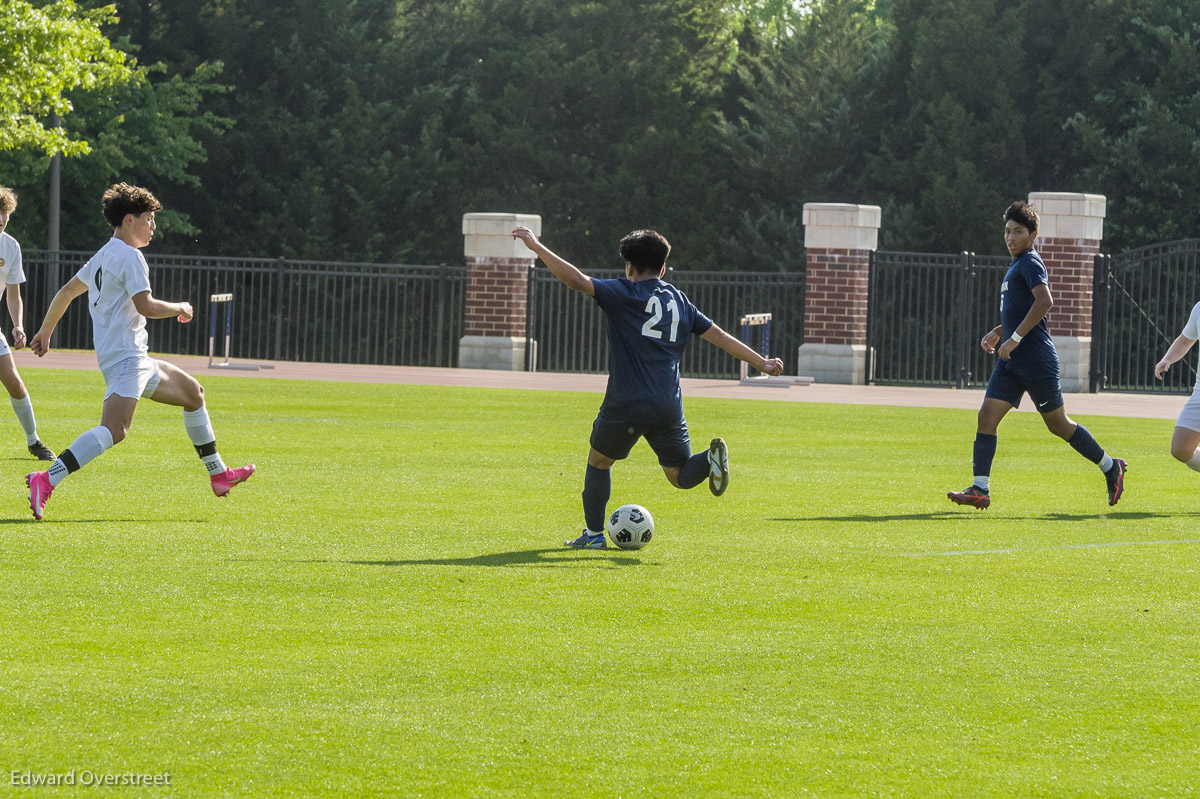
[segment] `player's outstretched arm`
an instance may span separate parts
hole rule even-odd
[[[1160,361],[1156,364],[1154,372],[1156,378],[1161,380],[1171,365],[1184,356],[1197,341],[1189,338],[1181,334],[1172,343]]]
[[[701,338],[713,344],[764,373],[773,376],[782,375],[784,366],[782,360],[778,358],[765,358],[740,340],[732,336],[714,323],[708,330],[701,334]]]
[[[41,327],[29,343],[32,352],[40,357],[48,353],[51,337],[57,325],[73,300],[88,290],[87,285],[77,277],[73,277],[61,287],[52,300],[43,319]]]
[[[592,279],[576,267],[554,253],[537,239],[536,235],[528,228],[524,226],[517,226],[512,232],[512,236],[519,239],[542,260],[556,277],[571,289],[590,295],[594,295],[594,288],[592,284]]]

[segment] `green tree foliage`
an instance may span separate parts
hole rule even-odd
[[[875,202],[874,196],[863,190],[863,154],[871,150],[880,136],[875,84],[886,55],[890,27],[868,0],[828,0],[810,13],[795,16],[788,25],[795,33],[775,40],[744,39],[738,80],[729,87],[727,108],[721,112],[716,127],[729,161],[728,179],[737,202],[735,223],[722,245],[728,261],[742,269],[761,271],[804,268],[802,207],[805,202]]]
[[[83,10],[70,0],[58,0],[52,4],[35,6],[25,0],[5,0],[0,5],[0,150],[35,149],[51,154],[61,152],[71,155],[86,153],[89,146],[86,140],[71,137],[64,129],[46,125],[46,121],[52,113],[66,118],[73,109],[66,93],[76,90],[90,91],[123,85],[133,77],[124,53],[113,47],[100,30],[114,19],[115,8],[111,5],[92,10]]]
[[[1039,190],[1088,191],[1109,195],[1108,245],[1127,247],[1194,233],[1198,98],[1198,10],[1177,0],[801,0],[356,0],[281,4],[275,0],[129,1],[115,30],[145,62],[166,66],[72,122],[67,129],[103,150],[93,162],[75,161],[66,170],[80,197],[81,230],[94,223],[92,199],[115,172],[153,185],[179,218],[160,246],[174,251],[368,261],[460,262],[462,213],[474,211],[540,212],[553,245],[585,263],[613,264],[615,239],[635,226],[657,227],[673,240],[677,267],[768,270],[803,268],[802,204],[814,201],[875,203],[884,207],[881,245],[890,249],[1002,252],[998,216],[1007,202]]]
[[[461,217],[466,211],[499,210],[541,213],[557,246],[581,256],[596,253],[595,237],[610,260],[616,239],[635,226],[655,226],[676,237],[681,263],[713,267],[728,201],[725,186],[707,166],[716,161],[711,116],[736,56],[734,16],[715,0],[615,0],[605,3],[544,0],[365,0],[284,8],[266,0],[232,0],[211,6],[203,24],[235,90],[220,101],[219,112],[238,121],[231,134],[207,143],[213,158],[203,174],[208,213],[194,250],[362,260],[461,262]],[[173,30],[174,20],[165,16],[149,25],[152,30]]]
[[[164,65],[134,68],[130,81],[71,96],[76,111],[64,121],[64,132],[76,140],[90,142],[86,153],[63,159],[61,170],[61,242],[62,249],[93,250],[110,232],[98,208],[102,190],[118,180],[151,187],[167,206],[158,216],[160,228],[167,240],[198,233],[184,207],[174,201],[191,197],[200,184],[194,168],[207,156],[198,136],[220,134],[230,122],[203,108],[206,97],[224,90],[216,81],[221,66],[213,64],[199,65],[191,74],[164,76]],[[0,153],[0,175],[21,193],[20,207],[9,230],[28,246],[44,246],[47,227],[49,157],[41,153],[21,150]]]
[[[1109,46],[1093,78],[1094,95],[1068,119],[1067,130],[1078,135],[1080,175],[1090,190],[1109,197],[1105,227],[1106,249],[1113,251],[1172,239],[1200,237],[1200,142],[1200,7],[1193,3],[1166,2],[1146,3],[1128,0],[1116,4],[1087,2],[1092,18],[1106,18],[1111,34],[1106,40]]]

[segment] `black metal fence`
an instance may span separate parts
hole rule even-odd
[[[466,267],[393,265],[261,259],[147,255],[155,297],[194,304],[197,321],[183,326],[172,320],[149,320],[150,348],[156,352],[199,355],[207,353],[209,329],[209,296],[220,293],[233,293],[233,356],[237,358],[424,366],[457,366],[458,345],[464,329]],[[91,254],[74,252],[59,253],[57,259],[44,251],[28,251],[25,258],[28,286],[26,290],[27,328],[35,329],[58,286],[78,270]],[[85,302],[74,302],[56,331],[56,347],[84,349],[92,347],[91,327]]]
[[[803,340],[804,282],[803,273],[713,273],[670,270],[665,279],[683,291],[698,308],[736,338],[740,333],[739,318],[750,313],[771,313],[771,356],[782,357],[789,369],[795,366],[798,349]],[[569,289],[543,267],[530,270],[527,326],[536,342],[536,369],[546,371],[601,373],[607,370],[607,342],[604,316],[590,296]],[[741,363],[721,350],[704,342],[693,342],[686,350],[679,368],[688,377],[738,378]],[[590,273],[595,278],[616,278],[625,275],[622,270],[600,270]]]
[[[208,353],[210,295],[232,293],[233,358],[423,366],[457,366],[459,342],[464,334],[466,267],[394,265],[287,260],[148,255],[155,297],[192,302],[196,312],[195,323],[181,326],[173,320],[149,320],[150,347],[155,352],[197,355]],[[740,317],[748,313],[772,313],[772,351],[793,365],[803,334],[804,275],[791,273],[711,273],[674,271],[668,276],[698,307],[736,337]],[[531,271],[527,322],[537,343],[537,370],[601,373],[607,369],[607,341],[603,315],[588,296],[567,289],[543,267]],[[27,284],[24,290],[28,330],[36,329],[55,291],[86,262],[91,253],[25,251]],[[738,361],[716,348],[705,344],[688,348],[680,368],[687,376],[738,377]],[[55,347],[87,350],[93,343],[86,303],[76,301],[56,329]],[[620,277],[622,271],[596,272],[595,277]],[[224,310],[218,310],[219,330],[223,330]]]
[[[1154,366],[1181,331],[1195,303],[1200,301],[1200,239],[1188,239],[1149,246],[1113,256],[1099,255],[1095,261],[1092,357],[1092,390],[1140,391],[1166,393],[1189,393],[1197,379],[1195,350],[1170,368],[1162,382],[1153,377]]]
[[[978,345],[984,333],[999,323],[999,291],[1004,272],[1011,261],[1003,256],[980,256],[967,252],[951,255],[880,251],[871,255],[867,327],[868,381],[883,385],[979,387],[985,385],[992,369],[990,358]]]

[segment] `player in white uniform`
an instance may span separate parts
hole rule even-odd
[[[1171,442],[1171,455],[1193,470],[1200,471],[1200,379],[1178,417]],[[1181,334],[1174,340],[1162,358],[1155,366],[1155,377],[1161,380],[1172,364],[1181,359],[1200,338],[1200,302],[1193,307]]]
[[[13,339],[11,349],[8,340],[0,332],[0,381],[8,392],[12,406],[25,433],[29,452],[40,460],[54,461],[56,456],[38,437],[33,409],[27,389],[16,369],[12,349],[20,349],[26,345],[26,334],[23,327],[23,305],[20,286],[26,279],[23,270],[22,253],[18,241],[5,231],[8,222],[17,205],[17,196],[12,189],[0,185],[0,285],[5,293],[8,307],[13,323]]]
[[[184,324],[194,317],[191,303],[162,301],[152,296],[147,262],[139,249],[149,244],[156,228],[154,214],[163,207],[148,190],[121,183],[108,188],[102,199],[103,214],[114,229],[114,237],[55,295],[38,332],[30,342],[31,350],[40,357],[48,352],[51,335],[72,301],[86,291],[92,320],[97,359],[107,386],[100,425],[80,435],[45,472],[36,472],[26,476],[34,518],[42,519],[46,502],[57,485],[66,477],[124,439],[141,396],[161,403],[182,407],[185,429],[210,475],[211,488],[218,497],[226,496],[233,486],[248,479],[255,471],[254,464],[229,470],[218,455],[202,387],[192,376],[170,363],[149,358],[145,319],[177,317]]]

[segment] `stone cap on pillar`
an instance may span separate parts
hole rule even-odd
[[[840,203],[804,203],[802,220],[805,227],[805,246],[812,248],[862,250],[873,251],[877,249],[878,231],[881,224],[881,206]]]
[[[463,216],[462,231],[464,235],[464,253],[465,257],[535,259],[536,257],[521,241],[512,239],[511,230],[518,225],[524,225],[540,236],[541,232],[541,216],[533,214],[497,213],[468,213]]]
[[[1098,241],[1103,240],[1103,222],[1106,212],[1106,195],[1066,192],[1030,192],[1029,202],[1039,215],[1039,238],[1084,239]]]

